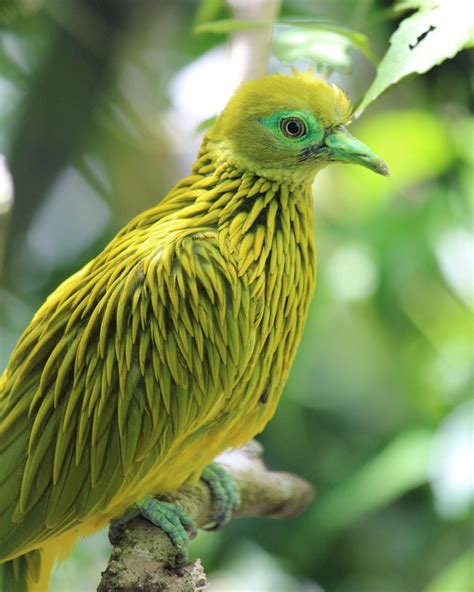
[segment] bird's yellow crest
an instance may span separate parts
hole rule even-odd
[[[234,121],[266,115],[283,110],[308,111],[315,115],[324,127],[347,125],[352,114],[352,105],[346,94],[341,88],[318,77],[310,70],[302,72],[293,69],[292,75],[280,74],[269,75],[259,79],[243,82],[227,105],[221,116],[223,124],[230,125]]]

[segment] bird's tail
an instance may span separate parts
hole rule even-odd
[[[50,557],[41,550],[35,550],[0,564],[0,592],[44,592],[47,590],[54,560],[54,555]]]

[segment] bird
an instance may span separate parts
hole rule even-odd
[[[219,507],[216,522],[227,520],[239,497],[212,461],[224,449],[241,446],[260,432],[273,417],[299,343],[315,283],[316,257],[312,226],[312,183],[317,172],[333,162],[358,164],[384,176],[388,174],[387,164],[346,130],[353,114],[345,91],[308,71],[272,74],[242,83],[204,137],[191,171],[157,205],[133,218],[96,257],[55,289],[36,313],[19,340],[0,379],[0,588],[2,592],[35,592],[47,590],[53,563],[66,557],[79,537],[88,536],[135,508],[164,529],[168,512],[178,516],[179,528],[167,531],[185,559],[185,546],[194,526],[178,509],[165,506],[155,497],[203,477],[215,493],[223,483],[228,507]]]

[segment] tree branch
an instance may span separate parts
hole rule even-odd
[[[166,535],[160,530],[141,517],[137,517],[129,523],[119,539],[110,541],[115,546],[104,574],[97,592],[194,592],[206,589],[207,581],[199,559],[183,567],[175,568],[176,550]],[[256,517],[287,518],[295,516],[307,508],[313,498],[313,490],[310,484],[298,477],[287,473],[268,471],[261,459],[262,447],[255,442],[251,442],[243,448],[225,453],[216,459],[228,470],[240,490],[241,504],[234,517]],[[192,486],[185,486],[161,499],[179,504],[201,529],[212,521],[212,499],[207,485],[202,481]]]
[[[233,17],[238,20],[258,21],[262,23],[262,27],[239,30],[230,33],[230,67],[234,77],[236,87],[244,80],[259,78],[265,75],[267,71],[271,44],[272,26],[278,16],[281,0],[226,0],[231,9]]]

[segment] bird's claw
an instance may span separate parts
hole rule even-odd
[[[212,524],[204,528],[209,531],[214,531],[219,529],[229,521],[233,514],[240,504],[240,493],[229,473],[218,463],[210,463],[204,470],[202,474],[201,479],[207,484],[211,491],[214,507],[214,511],[212,517]]]
[[[128,522],[139,515],[141,515],[163,531],[170,539],[177,550],[176,562],[178,566],[187,562],[188,558],[188,553],[187,549],[190,539],[193,539],[197,533],[197,528],[195,522],[176,504],[159,500],[151,496],[146,496],[139,502],[130,508],[128,512],[123,516],[111,522],[109,532],[109,539],[113,544],[120,539]]]
[[[194,539],[197,533],[197,528],[195,522],[176,504],[169,502],[161,501],[151,496],[146,496],[137,504],[140,511],[141,515],[165,532],[178,551],[176,560],[177,564],[183,564],[187,562],[188,558],[188,553],[187,549],[190,539]]]

